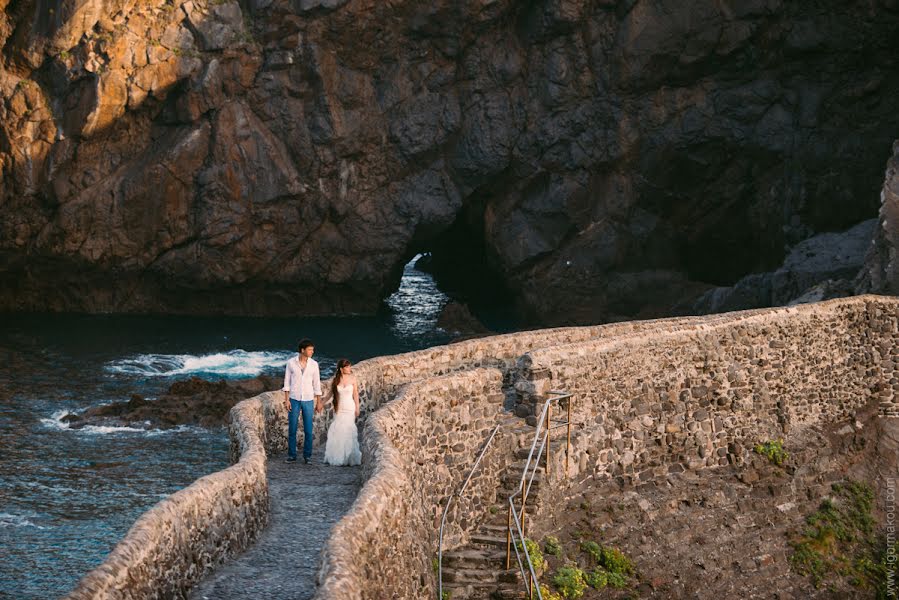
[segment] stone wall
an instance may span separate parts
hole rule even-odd
[[[459,488],[470,470],[474,459],[495,425],[502,408],[502,373],[495,369],[476,369],[471,371],[411,383],[404,387],[394,401],[369,419],[363,440],[367,480],[351,510],[336,526],[325,549],[319,579],[318,599],[350,599],[422,598],[433,594],[436,584],[430,559],[435,555],[442,509],[447,497]],[[478,516],[494,498],[498,483],[499,465],[508,453],[502,442],[490,446],[462,501],[455,504],[448,516],[447,544],[458,543],[477,521]]]
[[[267,413],[271,412],[273,393],[266,393],[240,403],[232,408],[229,432],[238,461],[229,468],[204,477],[160,502],[140,517],[102,565],[85,576],[66,598],[70,600],[107,599],[167,599],[184,597],[191,586],[219,564],[249,546],[266,524],[269,506],[265,449]]]
[[[877,399],[881,416],[899,416],[899,299],[866,296],[716,319],[691,330],[669,331],[539,349],[521,358],[519,370],[534,393],[558,387],[574,393],[573,418],[577,425],[569,476],[577,479],[617,477],[623,482],[634,483],[670,472],[741,463],[756,442],[787,437],[793,427],[844,420],[869,401]],[[563,449],[557,445],[552,472],[556,483],[562,476]]]

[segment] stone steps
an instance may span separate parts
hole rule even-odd
[[[479,566],[485,564],[500,564],[500,562],[505,560],[505,552],[493,549],[486,549],[466,548],[464,549],[447,552],[443,554],[444,567],[457,568],[467,568],[474,565]]]
[[[521,587],[516,562],[513,557],[511,570],[506,570],[508,507],[507,498],[518,489],[531,445],[534,428],[518,417],[504,417],[500,422],[505,433],[518,437],[518,443],[525,446],[514,451],[513,457],[514,461],[506,466],[499,479],[496,511],[489,516],[470,537],[467,546],[444,553],[443,574],[444,590],[448,592],[453,600],[522,600],[528,597]],[[542,464],[536,468],[527,510],[535,510],[540,504],[538,492],[545,476]]]
[[[499,583],[514,583],[518,581],[519,575],[518,570],[500,570],[495,566],[489,569],[475,568],[464,569],[460,568],[448,569],[444,569],[443,574],[444,588],[448,583],[460,585],[470,585],[480,587],[489,587],[491,583],[494,587]]]

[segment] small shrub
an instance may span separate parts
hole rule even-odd
[[[593,541],[583,541],[581,544],[581,549],[589,555],[593,560],[596,564],[600,564],[601,559],[602,547],[597,543]]]
[[[633,574],[635,570],[633,564],[620,550],[612,547],[602,547],[599,563],[604,568],[610,573],[624,576]]]
[[[608,585],[609,573],[600,568],[596,568],[593,572],[586,574],[585,579],[586,583],[591,587],[595,589],[602,589]]]
[[[535,572],[541,572],[545,567],[545,560],[538,544],[530,539],[525,539],[525,545],[527,550],[527,554],[530,558],[531,563],[534,568]],[[520,552],[523,550],[521,542],[516,542],[516,546]]]
[[[611,587],[618,588],[623,588],[627,586],[627,578],[623,574],[617,573],[608,573],[608,583]]]
[[[559,540],[554,536],[547,536],[544,541],[544,552],[547,554],[558,557],[562,555],[562,547]]]
[[[769,459],[769,461],[778,466],[782,466],[784,462],[789,455],[783,450],[783,440],[770,440],[761,444],[757,444],[754,448],[755,452]]]
[[[559,569],[553,577],[552,582],[564,599],[577,599],[583,596],[584,592],[587,588],[587,584],[584,572],[579,568],[575,566],[564,566]]]
[[[540,595],[543,600],[562,600],[562,597],[560,595],[553,592],[543,584],[540,584]],[[531,600],[537,600],[538,596],[535,588],[531,596]]]

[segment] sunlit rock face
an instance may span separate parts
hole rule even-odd
[[[899,79],[890,76],[899,62],[899,9],[890,1],[865,4],[689,1],[411,2],[254,0],[250,2],[91,0],[0,0],[0,258],[0,309],[257,314],[372,312],[397,284],[405,262],[418,251],[432,250],[436,272],[477,289],[495,285],[510,291],[523,315],[544,322],[581,322],[666,313],[715,286],[731,285],[749,273],[777,270],[790,247],[816,233],[843,230],[876,214],[885,161],[899,124]]]

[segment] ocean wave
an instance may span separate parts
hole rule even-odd
[[[103,367],[109,373],[148,377],[171,377],[188,375],[209,376],[232,378],[257,376],[264,372],[282,368],[286,362],[295,353],[283,351],[247,351],[239,349],[227,352],[204,355],[143,354],[110,362]]]
[[[63,417],[73,413],[73,411],[62,410],[54,412],[49,418],[43,418],[39,421],[46,427],[53,429],[88,435],[103,435],[119,433],[137,433],[149,437],[154,437],[164,435],[189,433],[208,434],[209,430],[198,426],[182,425],[169,429],[155,429],[127,426],[107,426],[87,425],[83,427],[73,429],[70,423],[63,421]]]
[[[45,528],[30,521],[26,516],[7,513],[0,513],[0,528],[11,527],[33,527],[39,529],[45,529]]]

